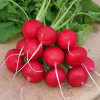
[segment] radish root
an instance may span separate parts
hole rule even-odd
[[[38,47],[35,52],[34,52],[30,58],[24,65],[17,73],[19,73],[26,65],[27,64],[28,64],[31,59],[32,59],[42,46],[42,43],[40,43]]]
[[[33,69],[28,60],[28,51],[27,53],[27,60],[30,67],[33,71],[38,72],[43,72],[43,70],[38,71],[34,69]]]
[[[89,87],[91,88],[92,86],[88,84],[86,84],[82,82],[81,84],[84,86]]]
[[[91,75],[87,68],[85,64],[82,64],[82,65],[86,70],[88,74],[92,80],[99,92],[100,92],[100,88],[99,87]]]
[[[22,95],[23,90],[27,84],[30,80],[31,79],[27,79],[22,86],[21,89],[20,94],[21,92],[21,100],[23,100],[23,96]]]
[[[18,66],[20,57],[24,48],[24,45],[20,51],[18,58],[17,64],[16,71],[10,83],[10,88],[12,84],[12,83],[14,80],[17,74]]]
[[[93,70],[92,72],[93,72],[98,76],[100,76],[100,74],[97,72]]]
[[[18,56],[20,54],[14,54],[7,57],[7,58],[2,64],[0,68],[0,73],[5,64],[8,59],[13,56]],[[21,56],[23,55],[22,53]]]
[[[65,100],[65,97],[63,93],[61,85],[59,79],[57,69],[57,64],[55,62],[55,71],[57,79],[59,86],[60,92],[64,100]]]
[[[69,49],[70,43],[69,41],[68,43],[68,52],[73,56],[74,56],[70,51]]]

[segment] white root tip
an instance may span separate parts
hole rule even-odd
[[[70,51],[69,49],[70,43],[69,41],[68,43],[68,52],[73,56],[74,56]]]
[[[29,60],[28,58],[28,60],[24,65],[17,73],[19,73],[29,62],[35,55],[39,50],[42,46],[42,43],[40,43],[38,47],[35,52],[34,52],[30,58]]]
[[[82,83],[82,85],[87,87],[92,88],[92,85],[88,84]]]
[[[22,100],[23,100],[23,98],[22,94],[23,90],[27,84],[30,80],[31,79],[27,79],[22,86],[20,91],[21,99]]]
[[[63,98],[63,100],[65,100],[65,97],[63,93],[61,85],[59,79],[57,70],[57,66],[55,62],[55,71],[58,83],[61,95]]]
[[[100,88],[99,87],[91,75],[87,68],[85,64],[82,64],[82,65],[86,70],[91,79],[95,85],[99,92],[100,92]]]
[[[36,72],[43,72],[43,70],[38,71],[34,69],[33,69],[28,60],[28,51],[27,54],[27,61],[31,69]]]
[[[19,61],[21,55],[24,48],[24,46],[23,46],[20,51],[19,54],[18,58],[17,63],[16,71],[10,83],[10,88],[17,74]]]
[[[93,72],[98,76],[100,76],[100,74],[98,72],[94,71]]]

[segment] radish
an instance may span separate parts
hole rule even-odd
[[[69,51],[66,55],[66,61],[68,65],[73,66],[79,66],[80,65],[86,60],[87,56],[87,52],[84,48],[80,47],[72,47],[74,48],[70,49],[70,53]]]
[[[21,71],[23,67],[24,68],[27,63],[32,59],[35,60],[41,57],[43,49],[42,45],[51,45],[55,43],[57,39],[57,32],[52,28],[48,26],[47,28],[47,26],[42,28],[41,28],[38,33],[38,38],[40,41],[40,45],[39,43],[38,45],[39,42],[35,40],[37,39],[34,39],[34,42],[33,41],[33,39],[29,40],[30,41],[26,43],[24,49],[24,53],[26,57],[27,53],[29,54],[29,60],[28,61],[21,69]],[[31,44],[33,43],[34,43],[35,44]],[[34,48],[32,47],[35,46]]]
[[[40,21],[36,20],[29,20],[25,22],[22,27],[22,32],[24,37],[27,38],[33,38],[37,37],[38,30],[42,27],[43,27],[42,23]]]
[[[43,80],[45,74],[44,69],[42,65],[42,64],[37,61],[31,61],[27,64],[26,64],[22,71],[23,76],[26,80],[24,84],[22,85],[21,92],[21,99],[22,97],[22,93],[23,89],[26,85],[28,82],[35,83],[37,83]],[[30,66],[34,69],[39,71],[37,72],[35,71],[30,68]]]
[[[44,51],[43,55],[43,59],[46,63],[47,64],[50,66],[55,68],[55,72],[56,78],[58,82],[60,90],[60,92],[64,100],[65,100],[65,97],[62,91],[62,90],[59,78],[57,70],[57,66],[61,65],[63,63],[65,55],[64,54],[63,50],[58,47],[49,47]],[[51,72],[52,72],[52,71],[51,70]]]
[[[24,65],[24,61],[22,56],[19,57],[19,51],[17,49],[12,49],[12,50],[8,51],[8,53],[6,54],[5,60],[6,60],[6,65],[7,65],[7,67],[10,71],[15,73],[16,72],[16,68],[17,68],[17,62],[18,62],[18,72],[22,67]],[[18,57],[19,57],[19,62],[18,62]],[[15,55],[16,53],[17,55]],[[11,55],[13,55],[12,57]],[[9,59],[7,59],[9,57]],[[10,57],[9,56],[10,56]],[[7,60],[6,59],[7,59]]]
[[[85,68],[86,71],[95,85],[99,92],[100,92],[100,89],[98,85],[93,78],[88,70],[86,65],[83,63],[81,64],[83,68]]]
[[[77,37],[75,33],[76,32],[71,31],[73,30],[66,30],[68,29],[61,31],[58,36],[58,41],[57,41],[59,46],[64,49],[66,49],[74,47],[74,45],[75,45],[77,41]],[[68,46],[69,44],[69,48]]]
[[[20,53],[23,52],[24,52],[24,55],[29,58],[30,58],[37,48],[39,44],[39,41],[35,39],[23,39],[19,41],[17,45],[17,47],[20,51]],[[36,55],[31,59],[36,60],[42,56],[43,51],[43,47],[41,47],[39,51],[38,50],[38,54],[37,52]],[[10,84],[10,87],[14,79],[18,72],[22,70],[25,66],[27,64],[24,64],[20,70],[17,70],[16,68],[16,73],[15,73],[13,78]],[[30,66],[31,69],[37,72],[39,71],[37,71]],[[29,63],[29,62],[30,61],[26,62]],[[20,50],[20,49],[21,49],[22,50]],[[23,49],[24,49],[24,50],[23,51]],[[18,59],[18,61],[19,61],[19,60]]]
[[[38,32],[38,40],[44,45],[50,45],[54,44],[57,40],[57,33],[52,27],[46,26],[44,27],[42,27]]]
[[[74,87],[78,87],[86,84],[86,83],[88,79],[88,75],[86,71],[83,67],[73,67],[75,68],[70,69],[67,74],[67,79],[70,85]]]
[[[65,55],[64,54],[63,50],[61,48],[57,47],[49,47],[46,49],[45,50],[43,54],[43,58],[44,60],[49,66],[54,67],[55,66],[55,62],[57,66],[61,65],[63,63]]]
[[[31,57],[33,54],[37,49],[40,43],[39,42],[37,39],[28,39],[28,40],[25,45],[24,48],[24,54],[26,57],[28,52],[28,58],[32,58]],[[33,60],[37,60],[38,59],[42,56],[43,52],[43,47],[41,45],[41,47],[38,52],[38,53],[35,54],[34,57],[32,57]]]
[[[28,39],[23,39],[19,41],[18,42],[16,46],[17,50],[19,50],[20,51],[24,46],[27,40]]]
[[[30,61],[23,69],[22,71],[23,75],[23,76],[26,80],[29,79],[30,79],[31,84],[32,83],[36,83],[41,81],[42,79],[43,81],[44,75],[44,69],[42,65],[42,64],[37,61]],[[40,72],[37,72],[31,69],[30,66],[34,69],[38,71]]]
[[[46,74],[45,77],[45,82],[46,82],[48,86],[55,87],[59,86],[55,72],[55,68],[50,69]],[[60,83],[60,84],[64,83],[66,78],[66,74],[63,69],[62,69],[58,67],[57,68],[58,76]]]
[[[84,63],[87,68],[89,72],[93,72],[99,76],[100,76],[100,74],[99,73],[95,71],[95,64],[93,60],[91,58],[87,57],[85,62]]]

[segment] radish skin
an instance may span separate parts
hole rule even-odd
[[[28,58],[30,58],[34,60],[40,59],[39,58],[42,56],[43,52],[43,48],[41,44],[41,47],[40,44],[40,42],[36,39],[28,39],[28,40],[25,45],[24,48],[24,53],[26,57],[27,55],[27,51],[28,53]],[[40,48],[38,49],[39,45],[40,47]],[[36,52],[37,49],[39,51]],[[34,57],[33,55],[34,53]]]
[[[58,67],[60,65],[63,63],[65,55],[64,54],[63,50],[61,48],[57,47],[49,47],[46,49],[45,50],[43,54],[43,59],[45,62],[47,64],[51,67],[55,67],[55,61]]]
[[[70,53],[68,52],[67,51],[66,58],[66,63],[71,66],[80,66],[81,64],[82,63],[86,60],[87,56],[87,52],[84,48],[80,47],[72,47],[74,48],[70,49]]]
[[[75,47],[73,46],[75,45],[77,41],[77,37],[75,33],[76,32],[71,31],[73,30],[66,30],[68,29],[61,31],[58,36],[58,41],[57,41],[59,46],[64,49],[68,49],[68,43],[70,42],[69,48]]]
[[[24,64],[24,61],[22,56],[19,57],[19,55],[19,51],[17,49],[13,49],[9,51],[7,52],[9,53],[7,53],[5,58],[6,62],[5,62],[7,66],[7,67],[10,71],[15,73],[16,71],[18,59],[18,56],[19,58],[18,68],[18,71],[21,69]],[[17,56],[13,56],[9,57],[10,55],[14,55],[12,54],[18,54]],[[9,58],[9,59],[6,58],[10,57]],[[7,60],[6,61],[6,59],[7,59]]]
[[[46,26],[44,27],[42,27],[38,32],[38,39],[40,42],[41,43],[46,46],[54,44],[57,40],[57,33],[52,27]]]
[[[67,80],[71,86],[75,87],[79,87],[83,85],[84,83],[85,85],[88,79],[88,75],[86,71],[83,67],[79,66],[81,67],[74,67],[68,71],[67,76]]]
[[[22,27],[22,32],[24,37],[29,39],[30,38],[36,38],[38,34],[37,34],[39,29],[44,26],[42,24],[40,21],[36,20],[29,20],[25,22]]]

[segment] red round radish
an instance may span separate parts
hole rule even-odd
[[[43,54],[43,58],[44,60],[49,66],[54,67],[56,63],[57,67],[58,66],[62,64],[64,60],[65,55],[64,54],[63,50],[61,48],[57,47],[49,47],[46,49],[45,50]]]
[[[67,79],[70,85],[74,87],[78,87],[83,85],[87,82],[88,78],[88,75],[86,71],[83,67],[79,66],[81,67],[75,67],[68,71],[67,75]]]
[[[80,65],[86,60],[87,56],[87,52],[84,48],[80,47],[75,47],[71,49],[70,48],[70,52],[67,52],[66,57],[66,61],[68,65],[72,66],[76,66]]]
[[[93,72],[95,67],[95,63],[94,62],[91,58],[87,57],[84,63],[88,70],[88,71]]]
[[[58,36],[58,41],[57,41],[60,47],[64,49],[68,49],[68,45],[69,43],[69,48],[75,47],[73,46],[75,45],[77,41],[77,37],[75,33],[76,32],[71,31],[73,30],[66,30],[68,29],[61,31],[59,35]]]
[[[22,32],[24,37],[27,38],[32,38],[37,37],[38,30],[42,27],[43,27],[42,23],[40,21],[36,20],[29,20],[25,22],[22,27]]]
[[[50,45],[54,44],[57,40],[57,33],[52,27],[46,26],[44,27],[42,27],[38,32],[38,40],[44,45]]]
[[[48,86],[55,87],[59,86],[58,82],[55,71],[55,68],[50,69],[46,74],[45,77],[45,82],[46,82]],[[66,78],[66,74],[63,69],[62,69],[58,67],[57,66],[57,71],[60,84],[64,83]]]
[[[24,61],[22,56],[19,57],[19,55],[16,55],[20,53],[19,52],[17,49],[10,49],[12,50],[8,51],[5,58],[6,62],[5,62],[7,66],[8,69],[12,72],[16,72],[17,64],[18,60],[18,56],[19,58],[18,69],[18,71],[21,69],[24,64]],[[7,59],[7,60],[6,61],[6,59]]]
[[[28,39],[23,39],[19,41],[18,42],[16,46],[17,50],[19,50],[20,51],[24,46],[27,40]]]
[[[34,39],[28,39],[28,40],[25,45],[24,48],[24,53],[26,57],[28,52],[28,57],[29,59],[32,55],[37,49],[39,45],[40,44],[38,40]],[[38,52],[34,55],[32,59],[35,60],[39,59],[42,55],[43,53],[43,48],[42,45]]]
[[[22,72],[23,76],[26,80],[30,80],[31,83],[36,83],[42,81],[44,77],[45,74],[44,72],[44,68],[43,67],[42,64],[36,61],[30,61],[29,64],[26,64],[26,66],[23,68]],[[32,66],[30,67],[30,66]],[[31,67],[33,67],[31,68]],[[34,68],[32,69],[32,68]],[[37,71],[39,71],[37,72]],[[33,69],[34,69],[34,70]],[[39,72],[40,71],[40,72]]]

